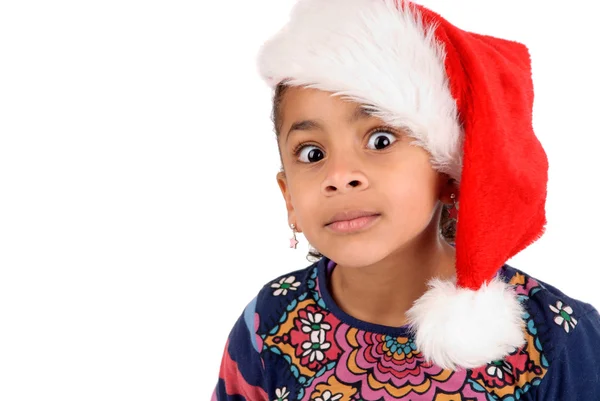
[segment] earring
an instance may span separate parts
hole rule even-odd
[[[293,232],[293,238],[290,238],[290,248],[296,249],[298,242],[296,238],[296,228],[295,224],[291,224],[291,226],[290,226]]]
[[[453,201],[453,205],[452,206],[449,210],[450,218],[456,220],[458,219],[458,208],[456,198],[456,196],[453,192],[450,196],[450,197]]]

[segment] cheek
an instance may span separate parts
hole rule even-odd
[[[291,183],[289,188],[290,192],[291,201],[297,216],[300,220],[304,220],[308,216],[314,215],[320,204],[321,204],[320,193],[318,189],[318,185],[305,179],[292,179],[289,182]]]
[[[430,214],[438,199],[437,188],[437,174],[426,165],[424,168],[415,168],[395,174],[395,179],[390,180],[395,183],[389,186],[387,192],[389,197],[388,201],[392,203],[392,209],[396,212],[409,217],[412,215],[416,217]]]

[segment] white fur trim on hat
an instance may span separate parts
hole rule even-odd
[[[415,333],[415,342],[418,348],[428,360],[445,369],[468,368],[476,368],[501,359],[525,343],[524,332],[523,307],[516,295],[512,286],[495,277],[490,283],[484,285],[477,291],[456,287],[454,282],[434,279],[429,282],[430,289],[416,301],[407,314]]]
[[[359,103],[374,115],[388,124],[403,129],[431,154],[431,160],[433,167],[460,182],[461,168],[461,132],[456,103],[451,93],[444,65],[445,53],[443,46],[434,36],[435,27],[425,27],[419,14],[408,5],[396,5],[394,0],[304,0],[296,2],[289,23],[262,47],[258,59],[260,75],[273,87],[285,81],[289,85],[320,89]]]

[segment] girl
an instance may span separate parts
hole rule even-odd
[[[529,52],[523,44],[463,31],[424,7],[401,0],[298,0],[288,25],[264,45],[259,58],[261,75],[275,90],[273,115],[283,169],[276,177],[286,204],[294,248],[300,231],[317,250],[318,261],[305,269],[286,274],[265,285],[239,318],[228,339],[213,400],[314,400],[600,400],[600,356],[594,345],[600,340],[600,316],[594,308],[506,264],[508,260],[543,234],[548,164],[545,153],[532,130],[533,92]]]

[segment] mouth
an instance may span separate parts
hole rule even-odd
[[[359,210],[351,210],[353,211],[348,211],[336,213],[328,222],[326,226],[336,222],[349,221],[360,218],[374,216],[379,215],[379,213],[369,211]]]
[[[331,230],[338,233],[351,233],[366,229],[379,219],[380,215],[379,213],[366,211],[352,211],[348,212],[344,212],[334,215],[331,220],[324,226]]]

